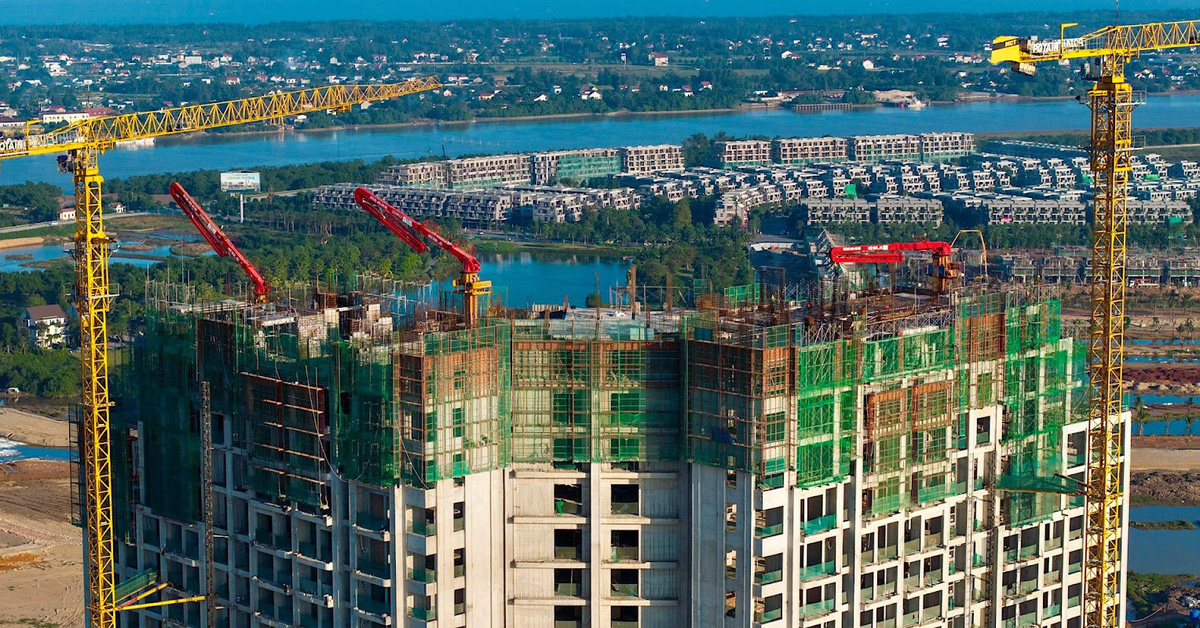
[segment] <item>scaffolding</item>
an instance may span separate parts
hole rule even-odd
[[[516,462],[550,462],[564,464],[678,460],[679,409],[679,342],[671,335],[663,335],[637,321],[514,321],[512,383],[513,405],[513,457]]]
[[[373,485],[428,487],[441,480],[523,464],[631,463],[680,460],[750,473],[761,488],[821,486],[844,480],[861,464],[864,513],[880,515],[966,493],[971,471],[963,466],[972,410],[1000,406],[999,428],[1006,453],[995,486],[1011,526],[1040,521],[1065,505],[1063,426],[1080,419],[1080,354],[1062,334],[1058,301],[1007,292],[958,295],[951,310],[902,311],[837,322],[806,320],[779,324],[779,303],[764,303],[758,284],[708,294],[710,307],[667,316],[509,320],[489,317],[467,330],[424,304],[399,297],[404,287],[356,276],[351,292],[315,291],[309,305],[255,305],[234,301],[199,302],[187,287],[149,283],[145,340],[124,372],[123,430],[114,431],[114,460],[133,496],[140,487],[153,512],[184,521],[197,521],[202,506],[200,489],[176,480],[200,475],[201,388],[209,386],[212,438],[247,450],[247,466],[232,484],[264,501],[319,512],[329,509],[332,476]],[[136,475],[127,441],[135,433],[141,443],[144,474]]]

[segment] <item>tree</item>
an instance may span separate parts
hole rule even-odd
[[[685,197],[675,204],[673,212],[673,224],[677,227],[681,227],[692,223],[691,203],[689,197]]]

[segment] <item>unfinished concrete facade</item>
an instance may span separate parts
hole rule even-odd
[[[953,300],[890,301],[876,296],[850,308],[807,312],[811,321],[790,324],[758,283],[693,297],[699,309],[625,317],[553,320],[487,318],[465,330],[446,312],[414,316],[395,285],[363,278],[346,293],[315,292],[307,307],[258,306],[232,301],[199,303],[182,287],[152,285],[147,332],[123,384],[114,458],[119,490],[120,567],[126,579],[153,572],[172,584],[167,595],[202,595],[210,583],[222,606],[211,625],[199,605],[179,605],[121,615],[125,626],[504,626],[537,628],[942,626],[999,628],[1031,623],[1080,627],[1083,506],[1067,489],[1047,491],[1045,483],[1082,477],[1086,462],[1080,361],[1072,339],[1062,337],[1057,301],[1015,292],[958,294]],[[206,508],[203,488],[204,425],[211,427],[213,499]],[[205,549],[206,519],[215,539],[211,559]]]

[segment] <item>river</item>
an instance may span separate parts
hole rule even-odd
[[[903,133],[943,131],[998,132],[1004,131],[1085,130],[1090,122],[1087,108],[1073,100],[1006,101],[931,106],[919,110],[877,107],[844,111],[797,113],[782,109],[703,113],[601,116],[515,121],[500,121],[343,130],[257,134],[211,135],[188,139],[161,139],[155,148],[113,149],[102,158],[102,170],[107,178],[204,169],[232,169],[358,159],[370,161],[390,155],[398,158],[512,152],[679,142],[695,133],[774,137]],[[1200,126],[1200,95],[1154,96],[1134,114],[1135,125],[1139,128]],[[70,177],[57,173],[54,155],[7,161],[0,169],[0,184],[44,180],[70,189]]]
[[[1130,529],[1128,565],[1130,571],[1149,573],[1182,574],[1200,575],[1200,527],[1193,530],[1146,530]],[[1200,520],[1200,507],[1160,506],[1141,506],[1130,509],[1130,520],[1143,522],[1185,520],[1197,525]]]

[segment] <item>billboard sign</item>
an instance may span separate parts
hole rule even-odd
[[[220,173],[220,187],[223,192],[260,192],[260,173],[256,172],[240,171]]]

